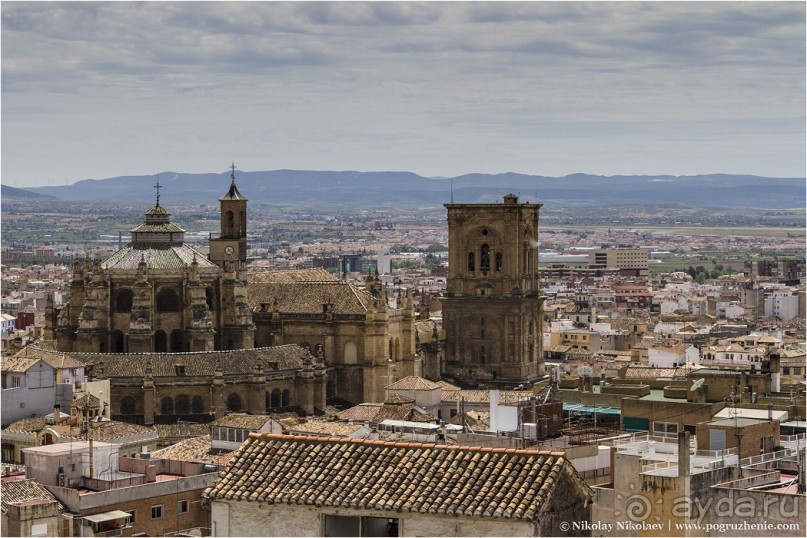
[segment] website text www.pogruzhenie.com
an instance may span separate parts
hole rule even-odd
[[[653,523],[644,521],[636,522],[629,521],[609,523],[581,521],[561,522],[560,527],[563,532],[584,531],[597,531],[605,533],[615,533],[637,531],[652,531],[673,530],[682,532],[689,531],[702,531],[707,534],[715,533],[750,532],[759,532],[761,536],[768,536],[777,531],[789,531],[800,530],[800,523],[784,523],[750,522],[746,521],[734,523],[706,523],[694,522],[690,523],[654,522]]]
[[[779,523],[755,522],[751,523],[744,521],[739,523],[677,523],[673,525],[673,528],[680,531],[691,530],[701,530],[707,533],[729,533],[737,531],[741,531],[745,532],[752,531],[757,531],[767,533],[778,531],[800,530],[800,523]],[[761,534],[769,536],[771,534]]]

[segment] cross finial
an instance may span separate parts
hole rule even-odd
[[[235,177],[234,172],[236,168],[236,164],[235,166],[233,162],[231,165],[231,178],[233,182],[235,181]]]
[[[157,192],[156,201],[156,205],[159,206],[159,200],[160,196],[159,191],[162,186],[160,184],[158,179],[156,184],[153,187],[155,188]]]

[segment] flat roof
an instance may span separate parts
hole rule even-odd
[[[74,452],[83,452],[89,450],[89,441],[78,441],[74,442],[62,442],[54,444],[24,448],[23,451],[27,453],[57,455],[68,454]],[[113,447],[117,447],[118,445],[111,443],[97,441],[93,441],[93,445],[94,449]]]
[[[117,510],[102,513],[85,516],[82,518],[94,523],[99,523],[101,522],[130,517],[131,514],[123,511]]]
[[[733,414],[741,418],[749,418],[767,420],[768,418],[768,413],[767,409],[754,409],[738,407],[736,408],[730,408],[728,407],[723,409],[714,415],[714,419],[728,418],[732,418]],[[774,420],[784,421],[788,419],[788,412],[786,411],[772,410],[771,415]]]
[[[733,426],[742,427],[754,425],[761,423],[770,422],[767,420],[753,418],[740,417],[734,418],[725,418],[711,421],[704,423],[708,425],[725,426]]]

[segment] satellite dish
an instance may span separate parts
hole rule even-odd
[[[699,390],[703,385],[704,383],[704,379],[702,378],[703,379],[698,379],[692,386],[690,390],[693,391]]]

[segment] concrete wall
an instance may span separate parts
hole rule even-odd
[[[710,443],[710,430],[721,430],[725,431],[726,448],[732,448],[739,447],[740,459],[760,455],[761,440],[764,440],[764,452],[773,452],[775,446],[779,446],[780,440],[780,434],[779,421],[764,421],[736,428],[731,425],[718,425],[707,423],[698,424],[696,432],[698,450],[711,450]]]
[[[704,505],[708,507],[700,521],[705,525],[713,525],[712,534],[720,532],[734,536],[804,536],[805,522],[807,507],[804,496],[764,491],[746,490],[742,485],[743,479],[710,488],[704,494]],[[727,527],[728,524],[744,523],[764,523],[776,525],[787,524],[787,525],[798,524],[798,528],[787,528],[781,527],[775,530],[764,530],[740,527]]]
[[[35,388],[30,386],[2,389],[2,426],[4,427],[18,420],[34,416],[44,416],[53,412],[54,404],[61,403],[63,412],[69,411],[69,405],[72,400],[72,384],[52,384],[48,386]]]
[[[684,425],[694,425],[698,423],[711,420],[714,414],[721,410],[725,405],[724,403],[704,404],[689,403],[684,401],[678,402],[647,400],[625,399],[622,404],[622,417],[646,418],[651,422],[674,422],[678,424],[679,431],[683,431]]]
[[[529,522],[516,520],[461,517],[391,512],[342,508],[302,506],[215,500],[212,504],[212,516],[213,536],[322,536],[322,514],[353,516],[395,518],[399,519],[399,536],[535,536],[534,525]]]
[[[2,524],[2,532],[0,536],[14,536],[27,537],[32,536],[33,527],[36,526],[37,536],[60,536],[60,512],[56,503],[44,501],[40,503],[21,506],[8,506],[8,513],[3,513]]]

